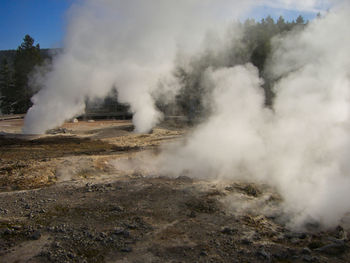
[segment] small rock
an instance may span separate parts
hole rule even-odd
[[[122,212],[125,210],[121,207],[119,206],[115,206],[110,210],[113,211],[118,212]]]
[[[347,234],[343,227],[342,226],[338,226],[335,231],[336,231],[336,233],[335,237],[338,239],[346,240],[348,239]]]
[[[225,190],[228,191],[233,192],[234,190],[235,189],[231,186],[229,186],[225,187]]]
[[[31,239],[35,240],[39,240],[41,236],[41,233],[39,231],[35,231],[31,236]]]
[[[228,227],[224,227],[221,231],[221,233],[229,235],[232,235],[236,233],[237,231],[238,230]]]
[[[291,254],[287,251],[279,251],[273,254],[273,258],[280,260],[287,260],[290,256]]]
[[[252,244],[252,241],[247,238],[243,238],[241,241],[241,243],[247,245]]]
[[[192,183],[193,181],[193,179],[187,176],[182,175],[182,176],[177,177],[176,180],[184,183]]]
[[[68,252],[67,254],[68,258],[73,259],[76,257],[75,254],[71,253],[73,252]]]
[[[3,234],[8,235],[12,234],[13,232],[14,231],[8,228],[6,228],[3,232]]]
[[[6,214],[9,212],[7,211],[9,210],[5,209],[0,208],[0,213]]]
[[[291,233],[287,233],[283,236],[285,236],[285,238],[290,239],[305,239],[307,237],[306,233],[290,232]]]
[[[262,249],[261,249],[257,252],[257,256],[259,256],[261,258],[268,260],[270,260],[270,254],[265,251],[263,247]]]
[[[338,255],[342,253],[346,250],[346,244],[343,242],[338,242],[340,243],[335,243],[329,244],[319,248],[315,249],[315,251],[316,251],[330,255]]]
[[[191,211],[188,215],[188,217],[193,218],[197,217],[196,216],[196,213],[193,211]]]
[[[129,231],[126,230],[122,228],[116,228],[113,233],[115,235],[123,235],[125,237],[129,237],[130,235]]]
[[[21,229],[23,227],[19,225],[15,225],[11,227],[13,228],[12,229],[16,230],[17,231]]]
[[[314,262],[315,261],[314,257],[313,257],[310,255],[304,255],[302,258],[303,261],[308,262]]]
[[[311,254],[311,250],[308,248],[306,247],[302,249],[301,253],[305,255],[310,255]]]
[[[207,252],[203,250],[203,251],[200,252],[200,256],[206,257],[207,256],[208,256]]]
[[[31,212],[26,216],[30,219],[32,219],[34,216],[32,212]]]
[[[132,248],[130,247],[126,247],[121,249],[122,252],[126,252],[127,253],[132,252]]]

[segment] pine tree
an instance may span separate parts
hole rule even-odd
[[[302,17],[300,14],[296,20],[296,24],[301,25],[305,25],[305,21],[303,17]]]
[[[10,99],[14,97],[15,90],[12,73],[8,62],[5,58],[1,63],[0,74],[0,108],[2,113],[5,114],[9,114],[13,112],[13,108],[12,108],[14,101]]]
[[[40,47],[38,43],[35,47],[34,44],[34,39],[28,35],[26,35],[23,40],[22,44],[17,49],[15,58],[14,62],[15,78],[15,85],[16,91],[13,98],[15,102],[14,107],[14,113],[24,113],[28,110],[31,105],[30,98],[34,95],[28,84],[29,74],[33,71],[34,67],[41,64],[43,60],[40,54]]]
[[[281,15],[277,21],[277,25],[279,29],[280,33],[281,32],[287,29],[286,23],[283,17]]]

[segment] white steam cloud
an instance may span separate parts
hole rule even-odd
[[[158,167],[165,172],[179,174],[187,170],[196,176],[203,177],[256,180],[275,186],[283,196],[286,212],[294,214],[291,224],[298,225],[310,219],[318,220],[325,226],[335,225],[350,209],[350,165],[348,161],[350,145],[350,66],[348,26],[350,22],[350,6],[345,4],[331,12],[324,18],[313,21],[302,32],[294,32],[280,39],[275,39],[273,45],[274,50],[269,69],[270,74],[279,80],[275,87],[276,95],[273,110],[265,108],[262,81],[256,68],[250,64],[232,67],[207,68],[201,84],[213,90],[209,99],[213,108],[213,113],[206,122],[198,126],[184,144],[175,146],[163,152],[157,162]],[[172,97],[180,86],[171,74],[180,48],[183,57],[197,50],[207,29],[216,29],[226,20],[240,17],[243,11],[262,3],[277,7],[300,8],[304,10],[320,10],[327,1],[307,0],[295,6],[295,1],[282,0],[278,1],[186,0],[173,1],[149,0],[87,0],[76,6],[70,11],[70,20],[63,53],[55,58],[52,70],[39,81],[43,88],[32,99],[34,103],[25,118],[24,133],[43,133],[84,111],[85,98],[105,97],[113,86],[117,88],[120,102],[130,103],[136,129],[141,132],[149,131],[162,117],[155,107],[152,94],[156,93],[159,86],[168,89]],[[225,48],[232,39],[206,44],[207,53],[219,45],[221,49],[213,55],[218,61],[228,59],[230,54],[225,54]],[[224,62],[217,65],[228,65]]]
[[[223,23],[240,17],[253,6],[265,4],[274,7],[277,3],[279,8],[317,8],[329,0],[310,0],[297,4],[288,0],[269,1],[251,0],[244,1],[230,0],[180,0],[176,1],[168,0],[85,0],[77,3],[70,9],[67,33],[64,43],[64,51],[54,59],[52,70],[43,76],[37,76],[35,86],[42,87],[41,91],[32,98],[34,104],[25,117],[24,133],[42,133],[51,128],[61,125],[64,121],[84,112],[86,98],[105,97],[113,87],[117,87],[120,102],[130,104],[137,131],[144,132],[148,131],[162,118],[161,113],[156,110],[151,94],[155,94],[160,81],[170,85],[160,85],[168,88],[170,94],[174,95],[178,87],[176,81],[171,77],[174,61],[179,48],[186,53],[197,49],[205,31],[209,28],[219,29],[224,28]]]
[[[198,127],[187,139],[185,144],[173,146],[162,154],[157,161],[163,172],[179,174],[186,172],[195,176],[234,179],[242,179],[263,182],[276,187],[284,198],[284,210],[293,215],[290,224],[294,226],[300,226],[309,220],[316,220],[326,227],[335,226],[346,213],[350,212],[350,166],[349,162],[350,146],[350,58],[349,54],[350,36],[347,32],[350,21],[350,5],[343,5],[328,14],[325,18],[315,20],[302,31],[292,33],[274,41],[274,50],[269,71],[279,80],[275,86],[276,96],[273,111],[264,107],[264,96],[257,70],[250,64],[228,68],[207,69],[201,85],[210,86],[213,90],[211,97],[214,111],[208,121]]]
[[[207,28],[214,27],[226,18],[221,12],[227,8],[233,11],[228,14],[231,19],[238,16],[238,12],[248,6],[250,1],[242,5],[237,1],[221,0],[217,1],[211,0],[182,0],[178,1],[142,0],[87,0],[73,7],[69,14],[70,20],[63,53],[54,59],[52,71],[38,80],[43,89],[32,98],[34,105],[28,112],[25,119],[24,133],[43,133],[48,129],[60,125],[66,120],[84,112],[86,98],[105,97],[113,86],[117,88],[120,102],[130,104],[134,123],[138,132],[147,132],[162,118],[161,113],[156,110],[151,94],[155,93],[160,81],[172,84],[166,85],[172,94],[176,93],[176,82],[171,76],[174,61],[179,47],[189,52],[195,49]]]

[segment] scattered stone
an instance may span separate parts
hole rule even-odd
[[[230,186],[225,187],[225,190],[231,192],[235,191],[234,190],[234,187]]]
[[[324,246],[320,247],[316,249],[315,250],[315,251],[323,253],[330,255],[338,255],[344,253],[347,247],[345,243],[343,242],[338,242],[336,243],[328,244]]]
[[[41,236],[41,235],[40,231],[36,231],[29,237],[34,240],[39,240]]]
[[[291,254],[290,255],[289,251],[282,250],[284,251],[279,251],[274,253],[272,256],[274,258],[278,260],[288,260],[286,259],[290,258]]]
[[[8,228],[6,228],[3,232],[4,235],[9,235],[13,233],[13,230]]]
[[[34,218],[34,214],[31,212],[26,216],[30,219]]]
[[[266,249],[262,248],[258,251],[257,252],[257,256],[261,258],[266,260],[270,260],[271,257],[269,253],[264,250]]]
[[[310,255],[304,255],[302,258],[303,261],[306,262],[315,262],[315,258]]]
[[[207,257],[208,256],[207,252],[203,250],[203,251],[200,252],[200,256]]]
[[[132,252],[132,248],[130,247],[124,247],[126,248],[122,248],[121,251],[127,253],[128,253]]]
[[[67,255],[70,259],[75,259],[76,257],[76,255],[74,253],[70,252],[68,252]]]
[[[116,206],[112,207],[111,211],[118,212],[123,212],[124,210],[124,208],[119,206]]]
[[[284,237],[288,239],[304,239],[308,236],[307,235],[306,233],[294,232],[289,232],[285,234]]]
[[[241,239],[241,243],[247,245],[249,245],[253,243],[250,239],[246,238],[242,238],[244,239]]]
[[[221,233],[229,235],[233,235],[233,234],[237,233],[237,230],[230,227],[224,227],[221,231]]]
[[[124,233],[125,229],[123,228],[116,228],[113,233],[113,234],[118,235],[122,235]]]
[[[342,226],[338,226],[335,230],[336,234],[335,232],[335,236],[337,239],[344,240],[348,240],[348,238],[347,233]]]
[[[311,250],[308,248],[306,247],[302,249],[301,253],[305,255],[310,255],[311,254]]]
[[[8,210],[6,209],[4,209],[0,208],[0,213],[4,214],[8,214]]]
[[[191,211],[188,215],[188,217],[193,218],[197,217],[196,216],[196,213],[193,211]]]
[[[21,227],[23,226],[18,225],[14,225],[13,227],[12,225],[12,229],[16,230],[17,231],[23,228]]]
[[[114,235],[121,236],[121,235],[125,237],[129,237],[130,236],[130,232],[123,228],[116,228],[113,232]]]
[[[46,130],[46,134],[55,135],[60,134],[64,134],[68,133],[68,130],[65,128],[58,128],[56,129],[51,129],[47,131]]]
[[[193,179],[187,176],[182,175],[182,176],[177,177],[176,180],[183,183],[192,183],[193,181]]]
[[[233,188],[241,192],[246,194],[246,195],[254,197],[258,197],[262,194],[260,190],[253,184],[235,184],[234,183]],[[229,189],[227,186],[226,189]]]

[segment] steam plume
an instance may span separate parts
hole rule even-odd
[[[348,161],[350,145],[350,70],[350,58],[348,48],[350,44],[350,37],[347,31],[347,26],[350,22],[350,7],[346,4],[328,14],[325,18],[315,20],[302,31],[295,32],[274,41],[274,50],[269,69],[271,75],[279,80],[275,86],[276,96],[273,110],[264,107],[264,98],[258,72],[252,65],[207,69],[201,85],[212,87],[213,91],[211,98],[214,110],[210,118],[192,133],[185,144],[174,146],[163,153],[158,161],[158,165],[167,173],[180,174],[185,171],[200,177],[243,179],[264,182],[276,187],[284,199],[284,210],[294,216],[289,223],[293,226],[300,226],[308,220],[317,220],[325,227],[334,226],[349,210],[350,166]]]
[[[238,11],[248,6],[250,1],[242,5],[236,1],[222,0],[217,1],[209,0],[182,0],[178,1],[140,0],[87,0],[72,8],[69,15],[68,30],[65,40],[63,53],[55,58],[52,71],[38,80],[42,90],[32,98],[34,105],[28,112],[25,120],[24,133],[43,133],[48,129],[60,125],[66,120],[84,112],[84,102],[85,98],[105,97],[113,86],[117,88],[120,102],[130,104],[134,116],[133,120],[137,130],[141,132],[147,132],[162,118],[161,113],[156,110],[151,94],[155,92],[161,78],[166,83],[172,83],[168,89],[172,89],[172,94],[176,93],[176,83],[171,78],[171,73],[178,48],[189,51],[195,49],[206,29],[212,27],[227,16],[238,17]],[[222,14],[223,6],[233,11],[228,14]]]
[[[207,41],[206,46],[215,53],[216,67],[206,69],[201,84],[213,90],[210,100],[214,113],[187,138],[187,143],[166,150],[157,161],[159,169],[176,174],[186,171],[201,177],[227,178],[231,179],[240,178],[265,182],[277,187],[283,197],[286,211],[293,214],[292,224],[299,225],[306,220],[315,219],[327,226],[335,225],[349,209],[350,168],[348,162],[350,140],[349,136],[350,62],[349,50],[350,40],[347,27],[350,23],[350,6],[345,4],[322,19],[315,20],[304,30],[274,41],[269,73],[279,80],[275,86],[276,94],[273,110],[264,107],[264,98],[258,71],[251,64],[229,67],[225,61],[229,56],[224,40],[218,53]],[[25,119],[24,133],[41,133],[84,111],[84,98],[104,97],[114,85],[118,89],[120,102],[129,103],[134,114],[134,122],[138,131],[149,131],[163,116],[155,109],[152,95],[157,89],[160,81],[172,84],[164,86],[176,91],[178,84],[171,74],[179,47],[184,57],[196,51],[207,28],[222,24],[227,17],[236,18],[245,10],[257,4],[267,4],[278,7],[287,7],[314,11],[320,8],[326,1],[298,1],[281,0],[277,1],[183,0],[175,1],[145,0],[87,0],[72,9],[63,53],[54,59],[53,69],[39,81],[43,87],[39,93],[33,97],[34,106],[30,109]]]

